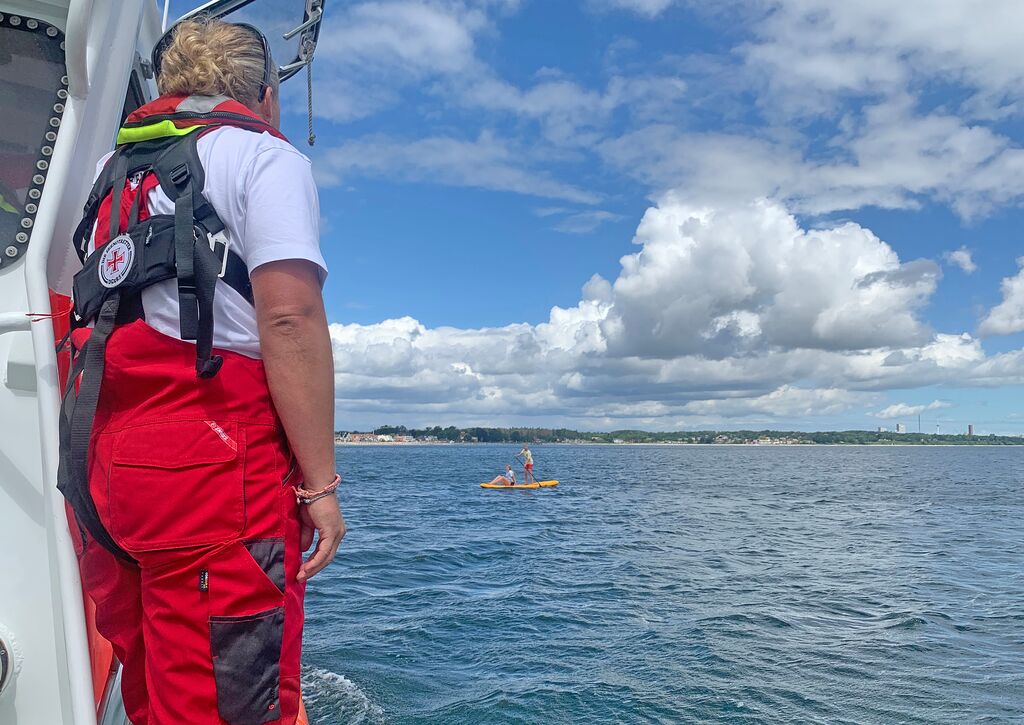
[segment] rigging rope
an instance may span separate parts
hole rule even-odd
[[[307,86],[307,105],[308,127],[308,142],[310,146],[314,146],[316,138],[313,127],[313,96],[312,73],[312,67],[313,55],[312,44],[308,38],[303,42],[303,48],[306,64]]]

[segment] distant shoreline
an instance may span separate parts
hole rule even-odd
[[[371,431],[335,430],[335,442],[342,445],[365,444],[375,445],[481,443],[517,445],[526,443],[541,445],[720,445],[769,446],[837,445],[992,446],[1024,446],[1024,435],[977,434],[971,425],[965,433],[941,433],[929,434],[908,432],[903,424],[898,424],[894,432],[880,426],[877,431],[860,430],[824,431],[745,430],[702,430],[650,431],[630,429],[607,431],[583,431],[565,428],[508,427],[504,428],[478,427],[463,428],[434,426],[425,428],[410,428],[406,426],[381,425]]]
[[[619,447],[700,447],[779,448],[839,447],[890,448],[984,447],[989,448],[1013,448],[1024,447],[1024,443],[990,443],[979,440],[978,442],[952,443],[818,443],[811,442],[803,443],[687,443],[669,441],[657,442],[627,442],[617,443],[580,441],[558,442],[542,442],[530,443],[535,446],[596,446]],[[443,446],[519,446],[519,442],[508,442],[403,441],[399,442],[339,441],[335,440],[335,447],[403,447],[426,446],[434,447]]]

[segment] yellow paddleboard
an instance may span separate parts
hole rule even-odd
[[[543,487],[550,487],[557,486],[559,482],[556,480],[538,482],[527,484],[518,484],[511,486],[501,484],[489,483],[483,483],[479,485],[483,488],[494,489],[535,489]]]

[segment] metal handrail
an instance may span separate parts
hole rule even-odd
[[[93,11],[94,0],[72,0],[69,7],[65,32],[65,49],[69,94],[76,99],[84,99],[88,95],[90,84],[87,47],[89,27]]]
[[[24,331],[30,331],[31,319],[26,312],[7,312],[5,313],[0,313],[0,334],[11,332]]]

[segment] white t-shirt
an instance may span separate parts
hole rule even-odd
[[[321,268],[321,285],[327,274],[327,268],[319,247],[319,202],[309,159],[286,142],[269,134],[228,127],[208,132],[197,141],[197,148],[205,173],[204,194],[224,223],[231,250],[240,256],[250,271],[266,263],[289,259],[309,260]],[[254,308],[224,281],[217,280],[214,309],[214,347],[230,350],[255,358],[261,358]],[[153,284],[142,292],[142,301],[147,323],[161,333],[180,339],[176,279]],[[148,207],[151,214],[174,214],[174,204],[158,185],[148,194]],[[97,166],[98,175],[111,154],[107,154]]]
[[[502,475],[513,484],[517,483],[516,482],[516,475],[514,471],[508,470]]]

